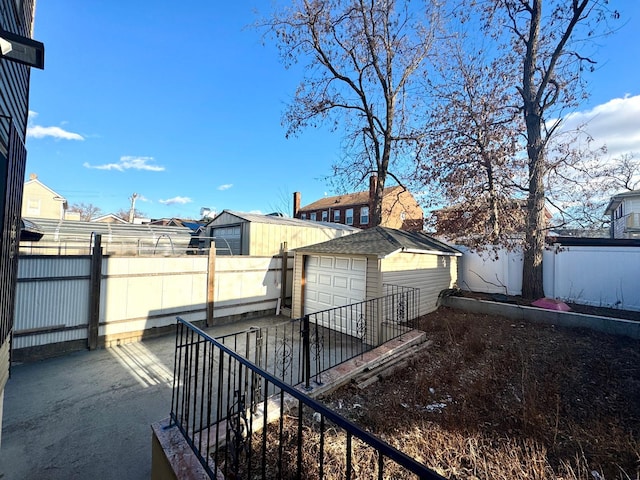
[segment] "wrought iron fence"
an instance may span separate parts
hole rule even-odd
[[[212,478],[277,478],[404,478],[443,479],[438,474],[350,422],[279,378],[259,367],[239,353],[185,321],[178,319],[171,415],[171,427],[179,428],[207,473]]]
[[[360,355],[412,329],[419,314],[419,289],[384,284],[385,296],[357,303],[308,314],[303,317],[272,326],[254,329],[216,338],[223,344],[248,359],[261,368],[290,385],[304,384],[309,389],[312,381],[322,385],[322,373],[335,366]]]

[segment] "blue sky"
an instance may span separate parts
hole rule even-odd
[[[38,0],[34,38],[46,44],[45,70],[32,70],[27,173],[36,173],[41,181],[73,203],[92,203],[107,213],[128,207],[133,192],[140,194],[137,207],[152,217],[198,217],[201,208],[267,212],[290,206],[290,193],[301,190],[303,205],[332,192],[324,178],[331,173],[331,165],[340,155],[340,134],[323,129],[307,129],[297,138],[286,139],[280,118],[301,77],[301,70],[284,70],[274,46],[264,45],[260,31],[247,27],[257,20],[256,8],[266,14],[267,0],[239,0],[235,2],[190,1],[178,9],[175,1],[98,2]],[[640,66],[637,60],[640,44],[640,2],[628,0],[617,5],[623,16],[616,35],[599,40],[597,70],[590,75],[591,97],[573,118],[598,118],[591,133],[597,141],[606,142],[612,151],[640,151]],[[626,131],[624,142],[618,135]]]

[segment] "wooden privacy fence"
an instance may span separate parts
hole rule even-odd
[[[43,256],[31,255],[19,258],[13,338],[14,360],[40,357],[83,348],[95,348],[143,338],[174,328],[176,315],[205,326],[228,322],[254,315],[272,314],[290,298],[293,262],[288,259],[288,252],[272,257],[216,257],[214,250],[208,255],[133,257],[103,256],[99,234],[95,240],[91,255]]]

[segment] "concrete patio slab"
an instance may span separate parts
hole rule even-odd
[[[0,449],[0,480],[45,479],[50,480],[97,479],[149,479],[151,474],[151,424],[170,414],[175,339],[173,335],[162,337],[102,350],[77,352],[58,358],[14,366],[5,391],[2,442]],[[244,330],[252,326],[265,326],[283,322],[286,318],[273,316],[205,329],[213,337]]]

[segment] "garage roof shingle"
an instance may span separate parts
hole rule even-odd
[[[378,226],[355,234],[330,240],[326,242],[294,249],[301,253],[364,255],[375,255],[382,258],[399,251],[405,251],[413,253],[423,253],[460,256],[462,252],[440,241],[421,232],[410,232]]]

